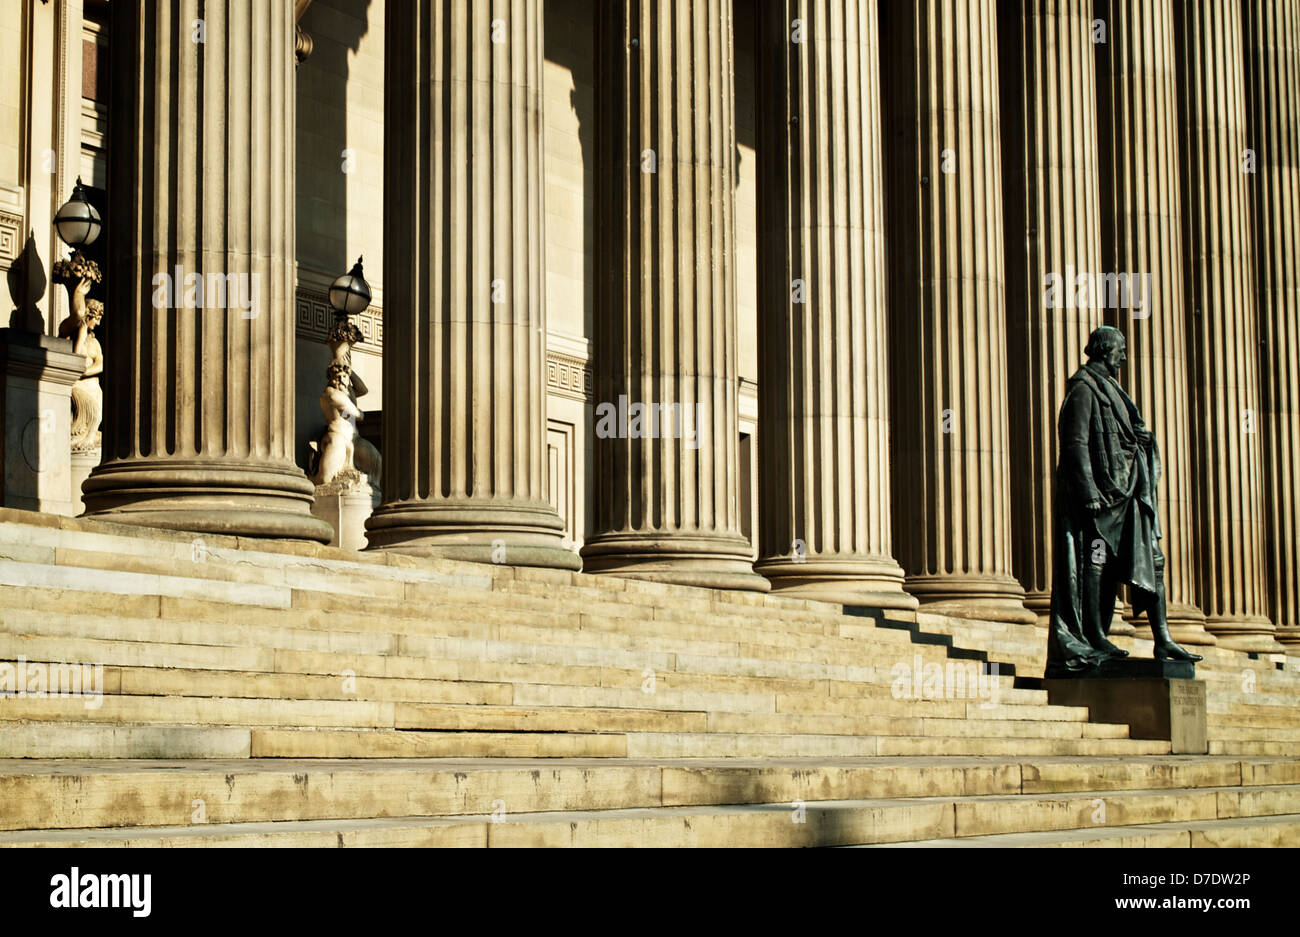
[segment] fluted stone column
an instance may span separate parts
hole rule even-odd
[[[738,401],[734,198],[736,149],[733,88],[732,0],[609,0],[598,5],[597,259],[595,361],[598,408],[616,408],[617,418],[596,418],[596,528],[582,549],[586,571],[702,586],[765,590],[769,583],[753,572],[748,541],[741,535],[738,492]]]
[[[1200,604],[1207,617],[1206,627],[1224,646],[1253,651],[1280,651],[1266,614],[1263,494],[1261,463],[1257,320],[1250,178],[1243,170],[1247,145],[1241,9],[1238,0],[1206,0],[1175,5],[1183,94],[1181,114],[1183,140],[1184,266],[1188,289],[1188,330],[1191,340],[1192,445],[1199,525]]]
[[[1091,0],[1021,0],[1002,3],[999,10],[1002,102],[1003,185],[1007,247],[1006,255],[1007,359],[1010,385],[1019,390],[1009,408],[1011,485],[1013,570],[1026,591],[1026,604],[1045,625],[1050,612],[1058,416],[1068,380],[1085,360],[1084,349],[1092,329],[1104,322],[1093,294],[1080,295],[1079,283],[1102,272],[1096,122],[1096,95]]]
[[[1276,636],[1291,655],[1300,656],[1300,468],[1300,289],[1300,4],[1295,0],[1249,0],[1243,3],[1247,73],[1248,143],[1258,158],[1254,181],[1257,288],[1261,335],[1260,373],[1265,492],[1265,533],[1267,565],[1267,613],[1277,626]]]
[[[367,522],[370,548],[514,565],[578,568],[578,556],[562,546],[562,522],[546,499],[544,356],[545,352],[541,85],[543,65],[542,0],[470,0],[450,4],[391,3],[386,6],[384,287],[385,309],[383,503]]]
[[[1024,590],[1011,574],[1010,476],[997,33],[994,0],[955,3],[925,0],[919,4],[891,2],[882,6],[885,94],[889,111],[890,275],[891,429],[893,436],[893,512],[896,555],[907,573],[907,587],[925,609],[994,620],[1033,622],[1036,616],[1023,606]]]
[[[876,0],[780,0],[758,4],[758,130],[759,212],[760,495],[758,568],[779,592],[876,607],[916,608],[916,600],[903,591],[903,571],[891,556],[888,393],[878,22]]]
[[[258,0],[128,0],[113,7],[108,231],[110,240],[105,328],[104,460],[85,483],[86,512],[122,522],[224,534],[330,540],[330,526],[309,515],[313,487],[293,461],[295,76],[293,4]]]
[[[1108,312],[1108,322],[1122,330],[1128,340],[1128,362],[1121,379],[1157,441],[1163,461],[1158,491],[1169,621],[1173,638],[1182,644],[1213,645],[1216,639],[1204,629],[1204,614],[1196,605],[1195,513],[1192,507],[1192,453],[1189,421],[1186,314],[1182,257],[1183,246],[1179,156],[1178,105],[1173,0],[1109,0],[1097,8],[1107,30],[1105,42],[1097,45],[1103,255],[1106,272],[1149,275],[1149,292],[1143,309],[1122,308]]]

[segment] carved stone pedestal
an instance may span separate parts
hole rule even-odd
[[[1113,671],[1104,667],[1082,678],[1044,679],[1050,705],[1085,706],[1089,711],[1089,721],[1100,723],[1128,723],[1131,739],[1170,740],[1172,754],[1205,754],[1208,750],[1206,685],[1203,681],[1173,676],[1107,676],[1127,669],[1136,673],[1184,672],[1193,669],[1191,664],[1176,662],[1142,661],[1113,661]]]
[[[82,494],[82,484],[89,476],[92,470],[100,463],[103,451],[99,447],[89,450],[79,450],[71,452],[71,487],[70,498],[73,509],[73,516],[80,516],[84,510],[84,506]]]
[[[72,352],[69,340],[13,329],[0,329],[0,427],[0,460],[4,469],[3,506],[71,516],[75,514],[69,453],[71,413],[71,388],[84,372],[85,358]]]
[[[311,513],[316,517],[330,524],[334,532],[328,545],[348,550],[360,551],[367,547],[366,522],[374,509],[372,488],[363,478],[347,478],[342,476],[329,484],[317,487]],[[359,475],[352,469],[351,475]]]

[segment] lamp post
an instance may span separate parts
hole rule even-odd
[[[103,228],[99,211],[87,200],[81,179],[78,178],[72,196],[56,213],[53,224],[59,236],[72,250],[71,258],[57,261],[52,268],[54,281],[64,284],[69,293],[70,315],[59,324],[58,336],[71,340],[73,353],[83,356],[86,362],[82,375],[71,390],[70,450],[73,502],[81,506],[82,484],[101,457],[101,424],[103,412],[103,393],[99,378],[104,368],[103,349],[94,333],[105,315],[102,301],[87,298],[92,284],[102,282],[102,274],[97,264],[84,256],[81,250],[97,240]]]
[[[351,361],[351,349],[363,341],[363,332],[352,322],[350,317],[364,312],[370,305],[372,293],[363,273],[363,258],[359,258],[348,273],[337,278],[328,289],[328,298],[335,315],[333,324],[327,336],[327,342],[331,349],[331,362],[328,369],[327,377],[331,382],[341,374],[344,389],[349,392],[356,386],[355,398],[366,394],[365,384],[352,374]]]
[[[350,319],[369,308],[372,293],[363,273],[362,258],[349,271],[336,279],[328,289],[328,300],[334,312],[334,320],[326,339],[332,353],[327,369],[327,384],[320,401],[327,426],[316,446],[317,454],[309,473],[318,487],[330,485],[336,481],[360,480],[353,462],[356,424],[363,416],[355,401],[369,391],[363,381],[352,372],[351,349],[363,341],[362,332]]]
[[[92,284],[102,282],[102,274],[97,264],[83,255],[82,249],[97,241],[102,229],[102,222],[99,212],[86,198],[82,180],[78,177],[72,196],[57,212],[53,222],[60,239],[72,249],[72,258],[59,260],[52,266],[53,280],[67,287],[73,315],[80,319],[84,317],[86,303],[85,298]]]
[[[359,314],[369,307],[372,296],[371,291],[363,275],[363,258],[359,258],[350,271],[336,279],[331,285],[328,292],[329,301],[337,316],[347,316]]]
[[[356,401],[369,391],[361,378],[352,371],[351,351],[363,338],[362,332],[350,319],[369,308],[372,294],[362,271],[362,259],[358,260],[350,271],[336,279],[328,289],[328,298],[335,315],[326,340],[332,352],[327,369],[327,384],[319,399],[326,426],[312,446],[314,451],[308,473],[316,488],[313,512],[329,522],[336,530],[331,544],[347,549],[362,549],[366,546],[365,524],[379,497],[380,456],[377,449],[359,435],[358,423],[364,416]]]

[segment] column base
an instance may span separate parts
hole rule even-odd
[[[813,557],[803,563],[784,556],[760,560],[753,569],[768,580],[773,594],[788,597],[892,609],[917,610],[917,599],[904,591],[904,575],[901,567],[888,558],[864,556],[856,557]]]
[[[1026,607],[1024,590],[1016,580],[1010,577],[994,576],[931,575],[927,576],[909,576],[906,580],[906,590],[918,599],[919,611],[962,618],[1025,624],[1035,624],[1038,616]]]
[[[1275,636],[1278,643],[1284,646],[1287,656],[1300,657],[1300,626],[1286,626],[1278,628]]]
[[[85,516],[132,525],[221,535],[302,540],[328,543],[333,534],[330,525],[311,515],[313,485],[296,466],[231,459],[186,461],[169,459],[114,461],[96,467],[84,484]]]
[[[550,568],[578,571],[582,564],[578,555],[564,546],[562,521],[550,506],[533,502],[506,502],[495,499],[476,502],[467,500],[452,502],[426,501],[392,502],[381,505],[366,522],[368,549],[486,564]]]
[[[771,587],[768,580],[754,572],[750,543],[742,537],[715,537],[667,534],[612,533],[589,538],[582,550],[584,572],[696,587],[762,592],[768,592]]]
[[[1050,623],[1051,595],[1050,591],[1025,591],[1024,607],[1034,614],[1036,618],[1034,623],[1040,627],[1045,628],[1049,627]]]
[[[1216,639],[1219,647],[1233,650],[1262,653],[1285,653],[1285,647],[1276,640],[1274,627],[1268,619],[1258,616],[1243,616],[1223,619],[1207,616],[1205,627]]]

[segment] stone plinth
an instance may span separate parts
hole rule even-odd
[[[0,412],[4,430],[0,435],[0,463],[4,466],[3,506],[72,516],[79,512],[72,494],[72,471],[69,455],[71,415],[71,389],[85,369],[85,358],[72,353],[71,341],[15,329],[0,329]]]
[[[73,505],[74,516],[79,516],[84,509],[82,485],[96,466],[100,464],[102,456],[102,450],[98,448],[87,450],[74,450],[71,454],[71,487],[70,498]]]
[[[327,545],[343,549],[359,551],[367,548],[366,523],[373,510],[373,489],[362,477],[337,479],[333,482],[316,488],[312,511],[313,515],[330,524],[335,533]]]
[[[1127,723],[1130,727],[1130,739],[1170,740],[1173,754],[1205,754],[1208,750],[1208,737],[1206,683],[1199,680],[1158,676],[1128,677],[1096,675],[1086,678],[1047,679],[1043,681],[1051,705],[1084,706],[1089,709],[1089,721],[1103,723]]]

